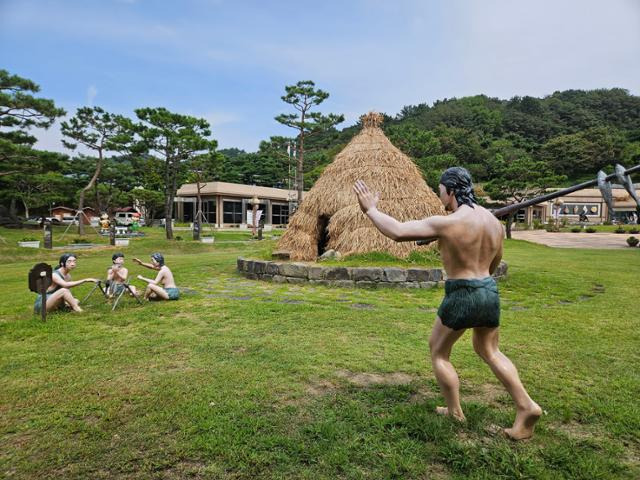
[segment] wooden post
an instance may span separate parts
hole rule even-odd
[[[47,310],[46,305],[47,298],[46,293],[49,285],[46,278],[46,274],[45,270],[40,272],[40,277],[37,282],[41,296],[42,294],[41,315],[42,321],[46,323],[46,314]]]
[[[43,229],[44,241],[44,248],[47,249],[52,249],[52,225],[50,221],[46,220],[44,223]]]

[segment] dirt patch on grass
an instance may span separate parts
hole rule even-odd
[[[327,380],[321,380],[308,385],[305,389],[306,393],[311,396],[321,396],[333,393],[338,389],[337,385]]]
[[[367,387],[375,385],[408,385],[415,379],[412,376],[401,372],[385,373],[358,373],[345,370],[340,370],[335,373],[337,377],[345,379],[349,382],[358,386]]]
[[[445,466],[440,464],[434,464],[430,465],[424,475],[417,478],[427,480],[446,480],[452,477],[451,475]]]
[[[407,401],[411,404],[419,404],[424,403],[428,400],[432,399],[438,396],[439,392],[435,391],[428,386],[423,386],[416,392],[411,395]]]
[[[281,396],[277,402],[276,402],[279,407],[287,407],[292,406],[296,407],[306,405],[314,398],[321,397],[335,393],[339,388],[339,386],[328,380],[313,380],[304,387],[304,394],[301,395],[294,392]]]
[[[207,472],[207,464],[203,462],[192,460],[183,460],[162,471],[162,478],[169,479],[180,479],[189,478],[194,479],[205,478],[209,478],[209,472]]]
[[[593,440],[598,438],[599,436],[598,432],[594,429],[586,425],[573,421],[565,423],[553,423],[548,426],[549,429],[562,433],[575,440]]]
[[[623,458],[624,463],[634,470],[640,470],[640,448],[635,444],[633,445],[626,445],[627,447],[625,454]]]
[[[468,385],[463,384],[461,391],[461,400],[465,402],[469,402],[487,404],[505,403],[502,401],[507,394],[504,388],[500,385],[488,383],[480,385]]]

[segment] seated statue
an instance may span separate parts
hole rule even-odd
[[[66,305],[76,312],[82,312],[77,299],[73,297],[70,289],[78,285],[89,282],[98,282],[98,280],[93,278],[87,278],[75,281],[71,281],[70,271],[76,268],[77,260],[75,255],[71,253],[65,253],[60,257],[58,266],[54,271],[52,277],[52,283],[48,288],[46,293],[45,306],[47,312],[51,311]],[[42,308],[43,300],[42,295],[38,293],[34,306],[35,313],[40,313]]]

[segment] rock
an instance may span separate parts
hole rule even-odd
[[[365,281],[370,282],[374,282],[381,281],[383,277],[383,269],[374,267],[368,267],[366,268],[352,268],[351,272],[351,276],[354,281],[359,282]]]
[[[332,249],[325,251],[319,258],[318,256],[318,261],[328,260],[333,259],[340,259],[342,255],[338,252]]]
[[[389,267],[383,269],[383,276],[385,281],[390,282],[405,282],[407,279],[407,270],[400,268],[393,268]]]
[[[308,278],[308,269],[307,265],[298,263],[285,263],[280,265],[279,270],[280,275],[288,277],[292,277],[306,279]]]
[[[407,274],[407,282],[422,282],[431,281],[430,276],[430,270],[424,269],[408,269]]]

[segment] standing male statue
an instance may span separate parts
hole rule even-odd
[[[501,262],[503,243],[503,227],[492,213],[477,204],[469,172],[465,168],[454,167],[445,171],[440,179],[439,196],[446,210],[452,212],[449,216],[436,216],[402,223],[376,209],[380,194],[373,194],[360,179],[353,187],[361,208],[382,234],[396,241],[438,240],[442,259],[448,278],[445,284],[445,297],[439,309],[429,342],[433,369],[446,402],[446,407],[437,407],[437,413],[451,416],[461,421],[466,420],[459,399],[459,378],[449,359],[452,347],[467,329],[473,329],[473,345],[476,352],[488,365],[510,394],[516,405],[516,416],[512,427],[503,431],[509,438],[519,440],[531,437],[542,410],[530,397],[521,382],[515,365],[498,349],[500,304],[496,282],[491,276]]]

